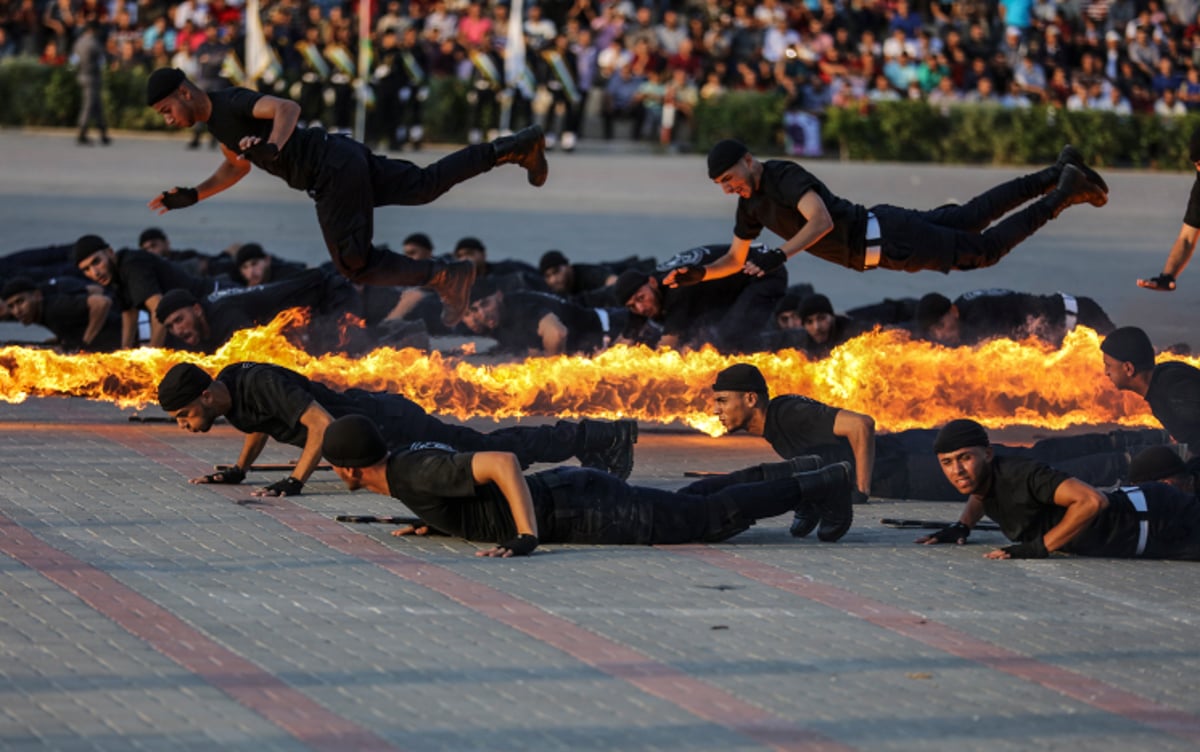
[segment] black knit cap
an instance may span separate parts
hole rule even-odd
[[[0,290],[0,300],[6,300],[15,295],[26,292],[31,292],[38,289],[36,284],[30,279],[25,277],[15,277],[6,282]]]
[[[718,373],[715,381],[712,387],[713,391],[760,392],[768,392],[768,388],[764,377],[757,367],[743,362],[730,366]]]
[[[322,455],[334,467],[358,468],[371,466],[386,458],[388,451],[387,445],[375,424],[364,415],[347,415],[335,420],[327,426],[322,443]]]
[[[407,236],[403,241],[403,245],[416,245],[426,249],[432,251],[434,247],[431,239],[426,233],[420,232],[415,232]]]
[[[799,311],[801,300],[800,296],[793,293],[787,293],[779,299],[774,308],[773,313],[776,317],[787,311]]]
[[[210,375],[192,363],[179,363],[172,367],[161,380],[158,387],[158,397],[161,407],[169,413],[183,408],[195,401],[212,384],[213,380]]]
[[[150,227],[142,231],[139,237],[138,242],[139,247],[148,241],[153,240],[166,240],[166,236],[163,230],[157,227]]]
[[[538,264],[539,272],[543,274],[547,271],[558,267],[568,265],[569,261],[561,251],[557,250],[550,250],[543,254]]]
[[[929,293],[922,297],[918,302],[915,313],[915,318],[918,328],[923,331],[927,330],[949,312],[953,304],[947,297],[938,293]]]
[[[108,248],[109,244],[98,235],[90,234],[79,238],[74,245],[73,250],[73,259],[76,266],[97,252]]]
[[[147,106],[153,107],[158,102],[175,92],[186,79],[186,75],[180,70],[176,68],[159,68],[150,75],[147,84]]]
[[[164,323],[171,314],[181,309],[197,305],[199,302],[193,294],[184,288],[175,288],[163,294],[155,311],[155,315],[159,323]]]
[[[725,139],[714,145],[708,154],[707,159],[708,172],[709,178],[714,180],[735,165],[749,151],[745,144],[735,139]]]
[[[238,268],[243,264],[248,261],[266,258],[266,254],[263,248],[260,244],[251,242],[243,244],[239,247],[235,257],[235,263]]]
[[[1197,127],[1192,133],[1189,140],[1189,157],[1192,162],[1200,161],[1200,127]]]
[[[977,422],[969,419],[956,419],[943,426],[936,436],[933,447],[935,453],[940,454],[954,452],[964,448],[975,447],[986,447],[991,444],[985,428]]]
[[[613,286],[613,291],[617,301],[624,306],[634,294],[639,289],[649,281],[650,275],[636,269],[628,269],[622,272]]]
[[[1131,461],[1129,467],[1129,481],[1134,484],[1159,481],[1184,473],[1186,468],[1183,460],[1177,451],[1167,445],[1157,445],[1141,450]]]
[[[804,298],[799,307],[798,311],[802,320],[809,316],[820,313],[833,314],[833,308],[828,297],[822,294],[813,294]]]
[[[1128,326],[1116,329],[1107,336],[1100,346],[1101,351],[1118,361],[1132,363],[1137,370],[1148,370],[1154,367],[1155,359],[1155,354],[1153,346],[1147,334],[1141,328]]]
[[[475,281],[470,291],[469,302],[474,303],[482,299],[490,296],[494,294],[499,290],[499,286],[493,277],[481,277]]]

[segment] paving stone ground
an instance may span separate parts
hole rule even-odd
[[[674,547],[547,546],[528,560],[478,560],[476,545],[448,538],[393,539],[384,525],[340,525],[335,514],[403,514],[403,508],[380,496],[346,493],[330,472],[318,473],[299,497],[241,506],[249,487],[194,486],[185,481],[235,457],[242,437],[226,425],[193,437],[168,424],[129,422],[129,412],[81,400],[48,398],[0,408],[0,748],[7,750],[491,750],[495,749],[632,750],[1194,750],[1200,742],[1198,566],[1186,563],[1071,559],[993,563],[980,557],[1000,536],[981,532],[965,547],[916,547],[916,532],[883,527],[881,517],[954,519],[958,504],[884,500],[856,508],[857,524],[838,545],[789,538],[786,517],[774,518],[723,544]],[[0,208],[8,251],[97,231],[132,244],[142,226],[160,220],[180,245],[215,248],[247,231],[283,255],[320,260],[319,239],[304,197],[262,180],[238,188],[214,208],[154,220],[133,199],[207,175],[211,154],[184,152],[181,140],[122,138],[107,150],[76,150],[64,135],[0,132]],[[427,210],[394,210],[386,232],[433,228],[459,215],[471,218],[434,234],[440,249],[472,231],[512,254],[535,258],[543,249],[658,253],[727,235],[732,206],[703,183],[700,158],[581,154],[551,159],[558,192],[529,193],[517,175],[487,176]],[[1128,173],[1112,175],[1113,200],[1103,211],[1073,210],[992,271],[973,275],[857,275],[806,261],[821,287],[853,304],[919,287],[953,292],[983,286],[1091,290],[1108,309],[1168,336],[1189,332],[1199,299],[1187,286],[1170,298],[1129,289],[1129,277],[1156,270],[1182,216],[1187,178]],[[643,424],[633,481],[664,487],[682,486],[684,469],[725,470],[773,459],[764,442],[744,435],[714,439]],[[1013,171],[827,164],[820,167],[837,181],[877,193],[907,183],[931,204]],[[272,444],[262,461],[295,460],[296,451]]]

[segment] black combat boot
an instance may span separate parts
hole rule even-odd
[[[424,285],[437,293],[443,304],[442,321],[448,327],[452,327],[459,323],[465,313],[470,301],[469,297],[476,273],[474,264],[469,261],[457,261],[453,262],[435,261],[435,266],[430,278]]]
[[[763,474],[763,480],[776,480],[790,477],[799,473],[809,472],[820,469],[825,463],[820,455],[802,455],[778,462],[760,464]]]
[[[826,542],[838,541],[850,528],[853,520],[852,493],[854,486],[849,461],[828,465],[817,471],[799,474],[794,477],[800,488],[800,504],[796,509],[797,516],[809,519],[816,517],[820,519],[818,538]],[[812,528],[803,531],[794,520],[791,533],[800,538],[809,533]]]
[[[805,537],[815,529],[820,521],[820,517],[812,503],[802,499],[802,503],[794,512],[794,517],[789,530],[790,534],[795,537]],[[785,463],[772,463],[777,466],[792,463],[792,470],[789,475],[798,475],[822,469],[825,463],[820,455],[805,455],[791,459]],[[764,465],[764,476],[768,465]]]
[[[1107,199],[1102,189],[1088,179],[1084,172],[1074,165],[1069,164],[1062,168],[1062,173],[1056,187],[1041,200],[1048,202],[1052,218],[1057,218],[1067,207],[1083,203],[1089,203],[1095,206],[1103,206]]]
[[[1086,164],[1082,155],[1077,149],[1069,144],[1065,144],[1060,152],[1056,164],[1060,170],[1068,165],[1073,165],[1083,173],[1089,182],[1101,189],[1104,195],[1098,204],[1095,200],[1088,201],[1095,206],[1102,207],[1107,203],[1108,185],[1098,173]]]
[[[614,422],[591,420],[582,420],[580,426],[582,434],[580,447],[576,454],[583,466],[603,470],[622,479],[627,479],[632,472],[634,461],[634,445],[637,440],[638,427],[636,421],[627,419]]]
[[[548,175],[548,165],[545,155],[545,137],[541,126],[534,125],[523,129],[512,135],[499,138],[492,142],[495,156],[495,165],[516,163],[527,170],[529,183],[538,188],[546,182]]]

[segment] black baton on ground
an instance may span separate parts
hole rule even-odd
[[[911,529],[935,529],[940,530],[954,523],[941,521],[914,519],[882,518],[879,523],[889,527]],[[997,524],[988,522],[978,522],[972,530],[990,531],[997,531],[1001,529]]]
[[[419,518],[414,517],[392,516],[360,515],[341,514],[334,517],[337,522],[366,524],[373,523],[403,525],[410,525],[414,527],[420,527],[425,525]]]
[[[290,471],[295,469],[295,463],[278,463],[276,464],[255,464],[250,466],[246,471]],[[236,466],[225,464],[218,464],[213,467],[218,472],[225,472],[230,470]],[[315,466],[314,470],[331,470],[333,466],[326,464]]]

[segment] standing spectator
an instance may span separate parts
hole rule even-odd
[[[77,140],[78,145],[91,145],[92,141],[88,137],[89,126],[94,125],[100,133],[100,140],[103,145],[109,145],[111,141],[108,135],[102,95],[104,60],[103,45],[99,37],[98,22],[89,21],[74,45],[73,52],[77,67],[76,73],[82,96],[82,100],[78,122],[79,130]]]

